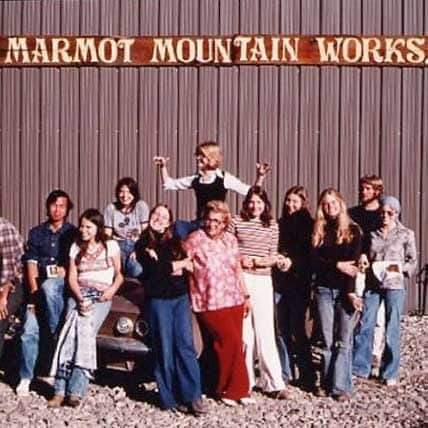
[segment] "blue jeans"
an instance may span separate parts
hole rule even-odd
[[[328,391],[335,395],[352,392],[352,347],[354,320],[353,312],[347,309],[344,297],[338,290],[320,286],[317,287],[316,294],[316,299],[320,320],[320,324],[323,341],[323,347],[322,351],[323,359],[323,367],[321,381],[321,386]]]
[[[40,331],[44,336],[45,341],[44,346],[44,362],[49,365],[52,357],[55,337],[64,309],[64,279],[59,277],[47,279],[41,283],[39,296],[40,298],[36,310],[37,315],[27,310],[24,316],[25,320],[22,334],[20,339],[21,343],[21,349],[19,375],[21,379],[32,379],[34,376],[34,372],[39,352]]]
[[[137,260],[130,257],[130,255],[134,252],[135,242],[131,240],[119,240],[118,243],[120,248],[121,254],[122,272],[123,270],[124,275],[130,277],[134,278],[138,278],[142,274],[143,270],[142,266]]]
[[[200,371],[193,343],[193,336],[189,298],[187,294],[173,299],[149,299],[149,310],[150,324],[155,365],[154,373],[160,394],[161,404],[164,409],[172,408],[180,404],[185,404],[201,397],[201,390]]]
[[[380,371],[381,378],[385,380],[392,379],[398,379],[399,375],[400,357],[400,320],[403,308],[405,297],[405,289],[399,290],[369,290],[365,293],[364,300],[364,308],[360,324],[360,329],[354,340],[353,365],[353,373],[358,376],[367,378],[370,374],[372,359],[372,353],[375,327],[378,309],[382,299],[385,303],[386,327],[386,334],[385,349]]]
[[[86,394],[91,376],[90,370],[76,366],[72,367],[71,375],[69,378],[61,377],[57,375],[55,379],[54,389],[56,395],[70,396],[71,395],[77,396],[83,398]],[[93,327],[93,334],[96,335],[101,327],[109,312],[112,304],[111,300],[106,302],[97,302],[93,304],[93,309],[91,315],[91,320]],[[76,308],[76,302],[74,298],[69,298],[67,306],[67,314]]]

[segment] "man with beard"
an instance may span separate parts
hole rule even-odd
[[[349,211],[350,216],[361,228],[363,232],[363,253],[369,256],[370,244],[370,236],[371,232],[376,230],[381,226],[380,204],[379,200],[384,191],[382,179],[375,175],[365,175],[359,179],[359,205],[352,207]],[[384,304],[379,307],[375,331],[372,355],[372,374],[376,375],[378,373],[383,351],[383,343],[385,328],[385,317]]]

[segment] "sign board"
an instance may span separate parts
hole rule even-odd
[[[175,36],[143,37],[64,36],[0,36],[0,67],[35,66],[158,66],[220,66],[243,65],[292,65],[383,66],[400,66],[423,67],[428,64],[428,37],[418,36],[406,36],[316,35],[312,36],[294,35]]]

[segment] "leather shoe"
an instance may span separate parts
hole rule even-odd
[[[47,405],[49,408],[53,408],[60,407],[64,402],[65,397],[64,396],[59,394],[56,394],[48,401]]]
[[[75,408],[79,406],[81,403],[81,398],[75,395],[70,395],[67,400],[68,407],[69,406]]]

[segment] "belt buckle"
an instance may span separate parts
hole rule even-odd
[[[55,264],[51,264],[53,265],[47,265],[46,268],[46,274],[47,278],[57,278],[58,276],[58,266]]]

